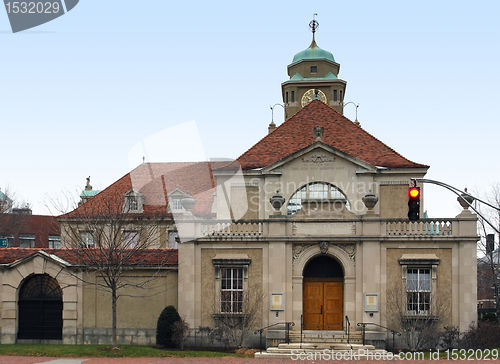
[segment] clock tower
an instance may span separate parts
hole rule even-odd
[[[295,55],[292,62],[288,67],[288,74],[290,79],[282,84],[282,95],[285,106],[285,114],[287,119],[311,101],[316,98],[326,103],[340,113],[343,113],[343,103],[346,86],[346,81],[342,80],[337,77],[339,72],[340,66],[335,60],[331,53],[318,47],[315,41],[315,34],[320,24],[316,20],[312,20],[309,25],[313,35],[312,43],[307,49]]]

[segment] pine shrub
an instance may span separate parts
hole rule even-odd
[[[159,317],[157,324],[156,341],[157,345],[167,348],[174,348],[177,346],[172,339],[175,331],[175,323],[181,320],[180,316],[174,306],[167,306],[162,312]]]

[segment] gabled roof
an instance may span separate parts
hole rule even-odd
[[[0,251],[0,264],[6,265],[10,265],[20,260],[27,259],[32,256],[39,255],[47,255],[54,256],[72,265],[77,265],[85,263],[85,259],[81,257],[77,250],[71,249],[51,249],[29,248],[2,248]],[[128,266],[139,266],[143,267],[156,266],[176,266],[178,263],[178,253],[177,249],[145,249],[140,251],[135,252],[127,262]],[[95,250],[96,254],[100,253],[99,249],[87,249],[90,250]]]
[[[310,145],[316,141],[313,134],[313,128],[318,125],[324,128],[324,134],[321,141],[326,144],[352,156],[376,166],[388,168],[428,168],[428,166],[410,161],[364,130],[323,102],[318,100],[313,100],[272,132],[266,136],[237,159],[243,170],[260,169],[284,158]]]
[[[196,198],[196,204],[191,213],[200,216],[210,215],[215,189],[215,184],[212,172],[212,163],[208,162],[177,162],[175,163],[147,163],[140,165],[89,200],[61,217],[66,218],[73,218],[94,217],[122,213],[125,200],[125,194],[133,189],[145,197],[143,213],[130,213],[130,217],[143,216],[152,217],[173,216],[167,212],[168,194],[178,188]]]

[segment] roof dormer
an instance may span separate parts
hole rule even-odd
[[[126,193],[125,194],[125,202],[123,208],[123,212],[126,213],[140,213],[144,212],[144,207],[143,207],[145,199],[144,195],[143,195],[139,192],[133,189]]]

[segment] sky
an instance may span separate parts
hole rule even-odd
[[[6,11],[0,10],[0,131],[1,138],[0,187],[14,192],[18,201],[30,202],[34,213],[47,214],[49,201],[64,192],[77,197],[89,176],[94,189],[104,189],[142,161],[129,160],[130,151],[139,143],[178,125],[195,121],[206,158],[236,158],[266,135],[271,118],[270,106],[281,102],[281,83],[288,79],[287,68],[295,54],[307,48],[312,40],[308,25],[315,12],[320,25],[316,37],[318,46],[331,52],[341,67],[339,77],[347,82],[345,100],[359,104],[358,119],[363,128],[410,160],[431,166],[426,177],[483,194],[500,181],[496,143],[499,135],[500,83],[500,1],[352,1],[347,2],[259,1],[128,1],[81,0],[75,8],[63,16],[35,28],[12,34]],[[432,218],[455,217],[461,210],[454,194],[440,187],[426,184],[423,195],[425,209]],[[283,109],[277,106],[274,113],[275,123],[283,122]],[[355,120],[355,106],[346,105],[345,116]],[[170,160],[178,159],[183,152],[181,147],[176,154]]]

